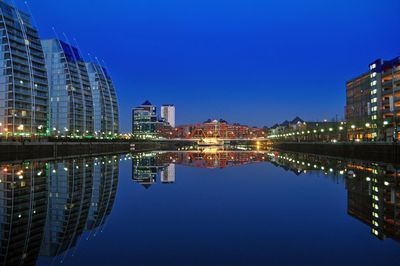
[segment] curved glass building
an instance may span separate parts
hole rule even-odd
[[[9,5],[3,1],[0,1],[0,69],[0,133],[5,135],[12,134],[12,135],[23,134],[29,135],[37,133],[45,133],[47,124],[48,94],[48,83],[43,52],[37,29],[32,25],[30,16],[23,12]]]
[[[67,43],[57,39],[43,40],[42,44],[45,56],[47,70],[49,82],[50,107],[49,114],[50,132],[55,135],[93,135],[93,102],[88,73],[84,62],[77,48]]]
[[[94,115],[93,117],[94,123],[94,134],[98,137],[114,135],[119,133],[119,111],[115,87],[114,86],[112,80],[107,71],[104,67],[92,62],[86,63],[86,64],[89,75],[90,82],[92,90]]]

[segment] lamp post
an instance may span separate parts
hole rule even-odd
[[[355,133],[356,135],[355,131],[356,127],[355,125],[351,125],[352,133],[352,140],[355,141]]]
[[[39,125],[38,128],[38,139],[40,143],[42,131],[44,127],[42,126],[44,125]]]
[[[17,128],[18,131],[20,131],[21,141],[23,138],[22,133],[24,129],[24,125],[22,124],[20,124]]]
[[[366,129],[367,133],[367,140],[369,140],[368,137],[369,133],[370,135],[370,130],[369,129],[371,125],[371,124],[367,122],[365,125],[365,126],[367,130]],[[363,136],[363,141],[365,137],[366,136]]]
[[[6,141],[8,141],[8,128],[4,128],[4,131],[6,135]]]

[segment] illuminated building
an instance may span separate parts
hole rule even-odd
[[[56,39],[42,40],[43,49],[45,54],[47,71],[48,75],[50,92],[50,100],[49,121],[51,134],[56,135],[92,135],[94,126],[93,121],[93,101],[89,78],[85,63],[77,48],[63,41]]]
[[[333,142],[347,140],[346,132],[345,127],[345,122],[339,121],[330,121],[326,120],[319,122],[305,121],[297,117],[291,121],[286,120],[280,124],[276,124],[269,129],[269,137],[274,140],[280,140],[296,142],[313,142],[317,141],[328,142]]]
[[[0,133],[13,135],[18,134],[24,134],[29,135],[39,133],[45,133],[47,128],[48,96],[48,83],[42,46],[40,42],[38,31],[31,23],[31,17],[27,14],[9,5],[5,1],[0,1],[0,29],[2,40],[1,53],[1,58],[0,62],[2,69],[0,76]]]
[[[371,84],[371,124],[376,130],[375,134],[380,135],[379,129],[384,127],[381,138],[388,141],[395,139],[397,141],[399,138],[398,131],[400,108],[400,83],[400,57],[397,57],[391,60],[387,61],[379,59],[369,65],[371,81],[370,86]]]
[[[95,136],[108,136],[120,133],[119,132],[119,111],[116,93],[113,82],[106,68],[95,63],[91,62],[86,64],[88,71],[90,83],[92,91],[94,115],[93,118]]]
[[[395,58],[387,61],[380,59],[376,60],[369,65],[369,72],[347,82],[346,113],[346,119],[349,125],[349,139],[356,139],[386,141],[399,140],[398,131],[400,108],[400,92],[398,92],[400,85],[400,57]]]
[[[162,125],[162,122],[159,121],[157,116],[156,107],[149,102],[150,101],[146,101],[141,105],[133,109],[132,112],[132,132],[135,138],[145,139],[148,138],[155,138],[158,127]]]
[[[345,114],[346,120],[349,125],[354,125],[356,128],[349,130],[349,140],[358,139],[371,139],[372,135],[367,131],[365,129],[365,124],[370,121],[370,112],[371,108],[370,103],[371,92],[370,79],[370,74],[366,73],[347,82],[346,85],[346,107]]]

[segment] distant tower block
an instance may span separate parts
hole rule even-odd
[[[168,124],[172,127],[175,127],[175,106],[171,104],[163,104],[161,108],[161,117],[165,122],[170,123]]]

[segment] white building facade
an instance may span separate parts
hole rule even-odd
[[[170,123],[168,124],[172,127],[174,127],[176,126],[175,121],[175,106],[171,104],[166,104],[161,106],[161,117],[165,122]]]

